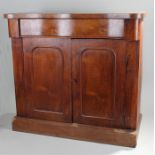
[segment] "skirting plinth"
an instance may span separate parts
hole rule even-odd
[[[53,122],[49,121],[20,117],[15,117],[13,123],[13,130],[17,131],[34,133],[46,135],[50,135],[58,137],[69,138],[73,139],[91,141],[95,142],[111,144],[125,146],[130,147],[134,147],[136,146],[138,131],[139,127],[135,130],[129,130],[113,128],[102,127],[96,126],[86,125],[74,123],[73,123]],[[140,126],[140,122],[139,120],[139,124]]]

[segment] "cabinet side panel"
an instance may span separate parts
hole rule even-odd
[[[124,108],[125,122],[125,126],[126,128],[135,129],[137,126],[137,121],[139,117],[139,107],[140,89],[139,85],[140,79],[140,65],[141,67],[140,60],[139,42],[127,42],[127,44],[126,49],[127,47],[126,54],[126,80],[125,103]]]
[[[142,46],[143,36],[143,19],[142,19],[140,20],[139,21],[139,28],[138,26],[139,32],[139,39],[140,37],[138,49],[139,51],[139,64],[138,69],[139,67],[138,74],[138,100],[137,115],[138,115],[137,120],[137,127],[140,119],[140,113],[141,99],[141,95],[142,81],[143,64],[142,59],[142,48],[143,44]]]
[[[23,75],[24,77],[23,72],[24,71],[23,64],[23,56],[22,39],[20,38],[13,38],[12,41],[13,59],[14,73],[15,89],[16,99],[17,115],[20,116],[26,116],[26,109],[24,99],[24,88]]]

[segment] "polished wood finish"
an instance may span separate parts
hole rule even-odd
[[[42,14],[5,14],[4,16],[9,19],[10,29],[9,28],[10,33],[10,37],[15,37],[22,36],[20,37],[37,36],[45,36],[58,37],[81,38],[110,38],[117,39],[136,40],[140,40],[139,35],[140,37],[140,29],[139,29],[141,22],[143,19],[145,14],[143,13],[120,13],[112,14],[108,13],[100,14],[51,14],[46,13]],[[29,27],[26,26],[29,25]]]
[[[41,38],[24,38],[23,41],[24,63],[24,72],[25,94],[25,98],[27,106],[27,115],[30,117],[50,120],[70,122],[72,121],[72,112],[70,83],[71,65],[70,41],[69,39]]]
[[[13,20],[9,20],[8,23],[9,27],[11,27],[11,29],[9,29],[9,35],[10,37],[19,38],[20,34],[19,29],[19,21],[16,19],[11,19]]]
[[[140,100],[142,61],[142,37],[143,13],[109,14],[45,14],[6,14],[5,17],[8,18],[9,28],[9,34],[12,40],[15,86],[16,94],[17,116],[13,124],[13,129],[21,131],[31,132],[54,135],[71,138],[89,140],[127,146],[135,146],[139,123],[140,115]],[[117,140],[113,142],[115,136]]]
[[[59,13],[60,14],[52,13],[9,13],[4,15],[5,18],[12,19],[34,19],[38,18],[37,19],[41,18],[48,19],[99,19],[103,18],[112,19],[143,19],[146,13],[144,12],[136,12],[138,13],[134,12],[136,13],[68,13],[70,14],[66,13],[61,14]]]
[[[88,19],[85,20],[81,19],[71,19],[73,20],[67,19],[59,19],[55,20],[51,19],[21,19],[19,23],[20,24],[20,28],[21,36],[25,37],[28,36],[62,36],[60,37],[70,36],[73,38],[110,38],[108,37],[115,38],[122,38],[124,35],[124,22],[123,20],[115,19],[116,20],[108,19],[110,20],[104,19],[92,19],[94,20]],[[27,25],[30,25],[30,27],[27,27]],[[112,29],[110,28],[108,27],[112,27]],[[115,30],[114,28],[115,26]]]
[[[98,125],[102,126],[119,127],[124,128],[123,115],[119,115],[124,113],[125,107],[123,107],[124,101],[124,97],[126,73],[125,59],[126,53],[126,42],[121,40],[113,40],[91,39],[76,39],[72,41],[72,56],[73,56],[72,60],[73,72],[72,74],[75,81],[73,84],[73,89],[74,121],[77,122],[87,124]]]
[[[13,38],[12,41],[12,49],[13,59],[14,75],[15,91],[16,95],[16,99],[17,115],[20,116],[24,116],[22,117],[26,116],[26,106],[25,101],[24,84],[24,64],[23,66],[24,62],[23,51],[22,39],[20,38]]]
[[[115,128],[111,128],[95,126],[81,124],[73,123],[53,122],[33,119],[29,119],[20,117],[15,117],[13,123],[13,130],[17,131],[35,133],[39,134],[50,135],[58,137],[70,138],[73,139],[91,141],[101,143],[105,143],[130,147],[136,147],[138,132],[141,119],[141,116],[138,122],[138,128],[135,130],[121,129]]]

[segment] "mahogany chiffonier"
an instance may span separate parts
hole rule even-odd
[[[11,37],[12,43],[14,70],[15,88],[16,95],[17,115],[13,122],[13,130],[43,134],[90,141],[113,144],[132,147],[136,147],[136,141],[141,118],[140,111],[140,98],[142,62],[142,29],[144,13],[123,13],[83,14],[62,14],[42,13],[38,14],[17,13],[3,15],[8,19],[9,31],[9,36]]]

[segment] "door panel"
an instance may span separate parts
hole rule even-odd
[[[82,102],[85,104],[82,104],[82,114],[86,116],[92,116],[96,117],[109,119],[113,119],[113,113],[109,113],[109,110],[113,109],[114,105],[114,101],[115,83],[115,55],[112,50],[104,49],[93,49],[89,48],[85,50],[84,50],[81,55],[80,67],[81,81],[81,88]]]
[[[123,111],[122,109],[124,101],[124,93],[125,71],[124,59],[125,57],[125,42],[121,41],[116,41],[97,39],[73,39],[72,46],[72,65],[73,87],[72,85],[73,93],[73,104],[74,108],[73,112],[74,116],[73,115],[74,122],[96,125],[107,126],[111,127],[112,126],[118,127],[123,126]],[[122,115],[119,114],[122,113]]]
[[[24,54],[24,58],[25,90],[27,102],[27,110],[28,116],[41,119],[70,122],[72,117],[71,108],[70,75],[70,65],[71,67],[70,60],[70,40],[66,39],[41,38],[30,39],[29,38],[24,38],[23,42]]]
[[[33,85],[34,101],[36,110],[56,111],[60,113],[64,112],[63,111],[63,108],[61,104],[62,102],[62,92],[60,89],[63,84],[63,56],[61,53],[62,51],[58,49],[49,47],[51,48],[35,48],[35,50],[33,50],[33,81],[34,79]],[[42,104],[45,102],[47,104]],[[52,105],[51,103],[52,100]]]

